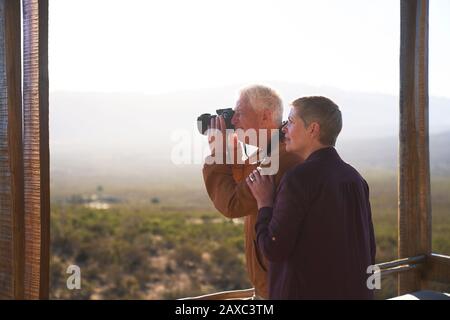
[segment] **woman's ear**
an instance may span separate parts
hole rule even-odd
[[[320,124],[317,122],[312,122],[308,129],[312,137],[317,138],[320,136]]]

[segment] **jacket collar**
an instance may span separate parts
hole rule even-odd
[[[310,156],[305,160],[308,161],[313,161],[325,159],[340,159],[339,155],[334,147],[330,146],[331,147],[320,148],[322,149],[317,150],[310,154]]]

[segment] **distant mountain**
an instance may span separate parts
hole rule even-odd
[[[198,173],[199,165],[178,167],[171,163],[170,159],[177,140],[176,132],[185,132],[193,150],[198,141],[205,143],[205,139],[195,131],[195,120],[199,114],[207,112],[212,113],[215,109],[234,106],[240,85],[232,85],[227,87],[156,95],[112,93],[82,93],[54,92],[50,94],[50,141],[52,174],[67,176],[92,175],[109,175],[134,177],[155,176],[173,179],[179,179],[189,172]],[[342,109],[344,120],[344,127],[337,146],[346,160],[362,168],[374,167],[392,169],[397,168],[398,130],[398,97],[374,93],[348,92],[332,88],[301,85],[277,82],[265,82],[279,91],[286,105],[285,117],[289,111],[289,103],[299,97],[309,95],[325,95],[334,100]],[[450,99],[430,97],[430,110],[431,162],[434,173],[450,173],[450,152],[448,148],[450,144]]]
[[[386,137],[384,138],[361,140],[342,140],[338,142],[337,146],[344,160],[364,170],[373,169],[396,170],[398,167],[398,151],[399,143],[397,137]],[[432,174],[437,175],[450,175],[450,131],[444,133],[436,134],[430,136],[430,164]]]

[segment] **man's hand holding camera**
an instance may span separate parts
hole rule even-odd
[[[211,156],[215,158],[217,163],[227,163],[227,151],[230,144],[233,149],[232,153],[234,156],[233,163],[237,163],[238,151],[238,140],[236,134],[226,130],[225,118],[221,115],[219,116],[211,117],[210,122],[207,133],[208,141],[211,152]]]

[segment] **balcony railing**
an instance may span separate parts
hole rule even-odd
[[[424,281],[436,281],[450,284],[450,257],[436,254],[429,256],[423,255],[406,258],[378,264],[376,265],[380,270],[374,273],[380,272],[381,276],[393,275],[410,271],[419,271],[420,269]],[[193,297],[186,297],[179,300],[248,300],[252,298],[254,294],[254,288],[240,290],[226,291]]]

